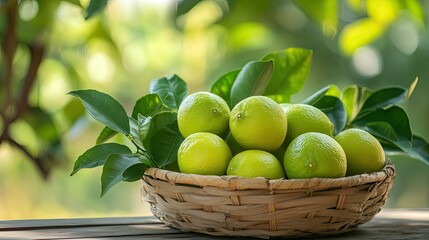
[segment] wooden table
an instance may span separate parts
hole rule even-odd
[[[233,239],[237,240],[239,238],[222,238],[193,233],[185,233],[175,229],[167,227],[163,224],[153,217],[127,217],[123,218],[102,218],[68,219],[30,220],[22,220],[0,221],[0,240],[29,239],[109,239],[115,240],[124,239]],[[429,209],[384,209],[371,221],[350,232],[337,236],[331,236],[324,239],[381,239],[383,238],[391,240],[396,239],[429,239]]]

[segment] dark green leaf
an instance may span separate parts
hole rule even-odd
[[[176,17],[187,13],[188,12],[200,2],[202,0],[187,0],[185,1],[178,1],[177,6],[176,13]]]
[[[363,115],[353,121],[351,125],[363,128],[378,137],[385,139],[394,135],[388,132],[392,132],[390,129],[386,130],[384,126],[390,125],[390,126],[396,134],[396,138],[388,139],[393,144],[401,148],[404,152],[408,152],[411,147],[411,141],[412,135],[408,117],[405,111],[401,108],[397,106],[393,106],[386,109],[378,109]]]
[[[90,18],[96,14],[104,9],[107,5],[107,0],[91,0],[88,7],[86,11],[86,14],[85,19],[89,19]]]
[[[77,90],[69,93],[69,94],[80,98],[82,102],[91,116],[95,119],[104,124],[113,130],[125,134],[123,135],[128,135],[130,131],[129,120],[126,112],[124,108],[115,99],[108,95],[104,93],[99,92],[95,90]]]
[[[172,112],[163,112],[158,114],[157,114],[152,118],[146,118],[140,115],[138,123],[139,125],[139,132],[145,148],[152,156],[157,166],[161,168],[176,161],[177,159],[177,151],[183,140],[183,138],[179,131],[177,123],[177,114]]]
[[[346,109],[347,115],[347,122],[350,123],[356,116],[359,112],[363,105],[365,101],[370,95],[371,93],[369,89],[355,85],[352,85],[347,87],[343,90],[342,101]]]
[[[129,171],[125,177],[124,174],[126,170],[135,165],[140,164],[145,164],[149,161],[147,160],[148,156],[144,156],[139,154],[111,154],[107,159],[104,165],[103,170],[101,177],[101,196],[104,196],[107,191],[113,186],[121,181],[135,179],[135,174]]]
[[[327,86],[319,90],[315,93],[310,96],[301,102],[301,103],[306,104],[312,105],[314,104],[322,98],[327,93],[330,88],[330,86]]]
[[[138,134],[140,138],[143,141],[147,137],[151,123],[151,121],[152,117],[145,117],[141,115],[138,115],[138,122],[137,120],[138,126]]]
[[[359,114],[360,114],[380,108],[386,107],[389,106],[405,101],[407,98],[407,89],[403,87],[390,87],[373,92],[367,99],[364,104]]]
[[[157,93],[165,105],[169,108],[173,110],[177,109],[187,94],[187,87],[186,82],[182,80],[179,76],[175,75],[167,78],[166,77],[155,80],[150,83],[150,93]]]
[[[311,66],[312,56],[312,52],[311,50],[296,48],[290,48],[282,51],[270,53],[263,57],[264,60],[272,59],[274,62],[274,69],[268,85],[263,95],[269,96],[278,102],[290,102],[290,96],[300,91],[302,88],[309,72]]]
[[[45,141],[50,144],[58,142],[60,137],[56,126],[51,115],[44,110],[39,107],[30,107],[22,118],[27,124],[31,126],[37,135],[40,139]]]
[[[122,181],[131,182],[137,181],[143,178],[144,172],[148,167],[148,165],[143,163],[139,163],[141,164],[137,164],[133,165],[124,171]]]
[[[316,107],[323,111],[334,125],[334,135],[335,135],[342,131],[346,125],[347,117],[346,111],[344,106],[342,102],[339,98],[331,96],[324,96],[312,105]]]
[[[138,116],[138,114],[140,114],[147,117],[148,116],[153,116],[157,113],[162,109],[162,102],[160,98],[157,94],[148,94],[137,100],[134,106],[132,114],[132,117],[137,120]]]
[[[103,129],[100,133],[96,141],[96,144],[100,144],[105,142],[117,134],[118,132],[115,131],[106,126]]]
[[[332,38],[336,35],[339,21],[338,16],[340,11],[339,7],[340,7],[339,1],[335,0],[312,1],[302,0],[296,0],[294,1],[303,12],[313,21],[317,24],[324,34]]]
[[[335,85],[334,84],[330,84],[330,85],[324,87],[313,94],[301,102],[301,103],[306,104],[313,105],[318,101],[324,96],[333,96],[339,98],[341,97],[342,93],[340,89]]]
[[[371,122],[364,126],[354,126],[362,129],[370,133],[378,139],[387,155],[394,155],[408,153],[410,149],[408,145],[401,145],[395,132],[393,128],[389,123],[383,122]]]
[[[429,145],[427,141],[420,137],[415,135],[413,135],[413,142],[412,140],[413,145],[410,151],[407,152],[402,150],[401,148],[392,144],[383,144],[383,142],[382,141],[383,148],[387,156],[388,155],[392,156],[399,155],[406,155],[413,158],[421,161],[427,165],[429,166]]]
[[[143,139],[143,146],[144,144],[146,150],[151,154],[153,153],[152,149],[151,140],[154,135],[160,130],[167,127],[167,126],[176,122],[177,122],[177,115],[176,113],[168,112],[163,112],[156,115],[150,119],[150,121],[146,120],[142,118],[140,123],[138,124],[142,126],[142,132],[148,131]]]
[[[180,133],[178,129],[177,122],[173,122],[175,123],[170,124],[156,132],[152,137],[150,143],[152,147],[152,154],[155,161],[158,167],[162,168],[177,161],[177,153],[180,146],[184,139]]]
[[[133,143],[139,148],[142,149],[144,149],[143,143],[143,139],[139,133],[139,128],[138,121],[133,118],[130,117],[129,119],[130,121],[130,125],[131,131],[130,129],[130,134],[132,138]],[[140,113],[139,115],[141,116]]]
[[[412,145],[412,151],[410,152],[410,156],[422,161],[427,165],[429,165],[429,145],[427,141],[420,137],[415,135],[413,135]]]
[[[235,81],[232,86],[231,91],[231,107],[235,106],[237,103],[246,98],[253,95],[262,95],[265,91],[271,77],[273,69],[273,63],[272,59],[267,61],[252,61],[246,64],[243,68],[239,73]]]
[[[369,132],[377,133],[377,136],[381,138],[383,139],[381,140],[386,140],[388,141],[395,142],[399,139],[398,138],[393,128],[389,123],[385,122],[369,122],[371,123],[367,123],[365,127]]]
[[[75,163],[71,175],[73,175],[81,169],[86,168],[92,168],[100,166],[104,164],[106,160],[111,154],[120,153],[124,154],[131,153],[131,150],[126,146],[115,143],[107,143],[103,144],[97,145],[89,149],[78,158]]]
[[[234,83],[241,69],[237,69],[239,70],[234,70],[230,72],[229,72],[222,76],[215,82],[211,88],[211,92],[219,96],[225,100],[231,108],[231,90]]]

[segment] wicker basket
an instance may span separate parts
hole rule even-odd
[[[379,172],[342,178],[318,178],[298,180],[268,180],[264,178],[253,178],[249,179],[227,176],[205,176],[180,173],[153,168],[147,169],[143,178],[142,198],[150,204],[152,213],[167,225],[182,230],[202,233],[219,236],[249,236],[266,238],[279,236],[288,237],[335,234],[343,233],[371,220],[384,204],[395,177],[395,167],[389,163]]]

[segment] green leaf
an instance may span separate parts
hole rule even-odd
[[[371,123],[367,123],[365,127],[370,132],[377,133],[377,136],[383,139],[384,140],[390,141],[392,143],[396,142],[398,139],[394,129],[393,128],[389,123],[385,122],[369,122]]]
[[[350,123],[354,126],[360,127],[377,136],[378,137],[388,140],[393,144],[398,147],[405,152],[409,151],[411,147],[412,132],[410,126],[408,117],[405,111],[401,108],[397,106],[393,106],[386,109],[378,109],[363,115],[356,119]],[[386,130],[383,127],[388,125],[392,128],[396,135],[396,138],[387,138],[395,135],[391,134],[392,133],[386,134],[392,131],[390,129]]]
[[[413,135],[412,144],[412,150],[409,155],[423,162],[427,165],[429,165],[429,145],[427,141],[420,137],[415,135]]]
[[[86,11],[86,15],[85,18],[87,20],[96,14],[104,9],[107,5],[107,0],[91,0],[88,7]]]
[[[382,146],[385,153],[391,155],[395,154],[402,153],[402,154],[406,152],[408,154],[410,150],[410,146],[405,145],[401,145],[399,141],[395,131],[389,123],[385,122],[371,122],[363,126],[352,126],[357,127],[366,131],[370,133],[378,139]]]
[[[376,22],[386,26],[394,21],[398,18],[401,8],[399,1],[403,2],[401,1],[403,0],[390,0],[388,1],[370,1],[366,2],[367,12],[368,16]]]
[[[97,136],[96,144],[100,144],[105,142],[117,134],[119,132],[117,132],[106,126],[103,129],[100,133],[98,137]]]
[[[130,131],[129,120],[126,112],[124,108],[115,99],[108,95],[104,93],[93,90],[77,90],[69,93],[69,94],[80,98],[83,104],[91,116],[95,119],[104,124],[113,130],[125,134],[123,135],[128,135]]]
[[[103,170],[101,177],[101,197],[104,196],[107,191],[113,186],[121,181],[135,179],[135,173],[127,172],[125,177],[124,174],[129,168],[135,165],[142,164],[146,165],[150,161],[149,156],[137,154],[111,154],[107,159],[104,165]]]
[[[178,1],[177,4],[176,13],[176,17],[187,13],[188,12],[200,2],[202,0],[187,0],[185,1]]]
[[[151,166],[152,164],[150,161],[149,157],[145,159],[143,159],[141,160],[146,162],[144,163],[140,163],[133,165],[124,171],[122,181],[131,182],[137,181],[142,179],[145,170],[149,167],[154,167],[156,166]]]
[[[22,118],[26,123],[32,127],[37,135],[40,139],[45,141],[50,144],[52,144],[59,141],[60,137],[56,126],[51,115],[47,112],[39,107],[30,107],[27,111]]]
[[[150,141],[152,148],[152,154],[156,164],[160,168],[164,168],[164,167],[177,161],[177,156],[178,150],[180,146],[184,139],[180,133],[178,128],[177,121],[176,121],[157,131],[152,137]]]
[[[414,91],[416,86],[417,86],[419,78],[418,77],[417,75],[415,79],[412,83],[408,89],[407,94],[407,99],[409,99]]]
[[[147,137],[149,130],[152,118],[153,117],[144,117],[144,116],[139,114],[137,123],[138,123],[137,130],[138,128],[138,134],[140,138],[143,141]]]
[[[186,82],[182,80],[178,75],[174,75],[170,77],[165,77],[155,80],[150,83],[150,93],[154,93],[158,94],[161,99],[166,106],[173,110],[177,110],[180,104],[187,95],[187,87]]]
[[[145,118],[142,116],[139,120],[139,128],[140,134],[144,140],[143,139],[143,144],[150,154],[151,153],[158,167],[163,167],[177,160],[177,150],[179,146],[183,139],[178,129],[177,120],[177,114],[170,112],[164,112],[154,116],[153,118]]]
[[[80,169],[87,168],[92,168],[97,167],[103,165],[108,157],[112,154],[120,153],[125,154],[131,153],[131,150],[126,146],[115,143],[107,143],[103,144],[97,145],[89,149],[84,153],[80,156],[79,156],[74,165],[73,172],[72,170],[71,176],[78,172]]]
[[[225,100],[228,104],[230,108],[231,106],[231,90],[234,83],[237,77],[241,70],[242,69],[238,69],[229,72],[220,77],[219,79],[215,81],[211,88],[211,92],[219,96]]]
[[[363,114],[363,113],[381,108],[390,106],[405,101],[407,98],[407,89],[403,87],[391,87],[383,89],[374,92],[368,97],[361,109],[359,114]]]
[[[352,86],[347,86],[343,91],[342,99],[341,99],[345,107],[347,114],[347,122],[350,123],[356,116],[359,112],[363,105],[365,101],[370,95],[371,93],[369,89],[355,85],[350,85]]]
[[[385,30],[385,26],[371,18],[364,18],[355,21],[344,27],[339,37],[339,44],[341,49],[344,53],[348,55],[352,55],[355,51],[357,49],[363,46],[371,43],[377,39],[383,34]]]
[[[332,96],[324,96],[312,105],[316,107],[323,111],[334,125],[334,135],[335,135],[342,131],[346,125],[347,118],[347,114],[344,106],[342,102],[339,98]]]
[[[140,114],[147,117],[148,116],[153,116],[161,110],[163,106],[161,98],[156,94],[149,94],[144,96],[138,100],[136,102],[133,109],[132,116],[134,119],[138,119],[138,114]]]
[[[330,37],[334,37],[336,35],[338,26],[338,12],[340,11],[339,6],[339,1],[335,0],[312,1],[302,0],[296,0],[294,1],[298,6],[299,8],[305,12],[307,16],[317,24],[321,29],[324,34]]]
[[[325,95],[329,96],[338,97],[336,98],[341,98],[342,94],[342,91],[334,84],[330,84],[329,86],[329,90],[327,91]]]
[[[243,68],[239,73],[231,89],[231,105],[232,107],[242,100],[250,96],[255,95],[262,95],[266,88],[270,79],[273,69],[273,63],[272,59],[267,61],[252,61],[246,64]]]
[[[313,94],[301,102],[303,104],[307,104],[312,105],[316,103],[318,101],[323,97],[324,97],[326,93],[327,93],[330,88],[330,86],[326,86],[324,87]]]
[[[324,87],[313,94],[301,102],[301,103],[306,104],[313,105],[323,97],[326,95],[327,96],[333,96],[339,98],[342,96],[342,92],[341,91],[336,85],[332,84],[329,85]]]
[[[290,102],[290,96],[300,91],[302,88],[310,70],[312,58],[312,51],[310,50],[298,48],[291,48],[281,51],[270,53],[263,57],[264,61],[270,59],[274,61],[274,67],[272,75],[268,85],[263,95],[269,96],[278,102]]]
[[[151,140],[154,135],[160,130],[177,121],[177,114],[172,112],[161,112],[150,119],[150,121],[147,120],[142,118],[139,120],[143,121],[138,124],[142,126],[141,130],[142,132],[147,131],[143,139],[143,146],[144,144],[146,150],[151,154],[153,153],[152,149]]]
[[[133,143],[138,147],[142,149],[145,149],[143,145],[143,139],[139,133],[139,129],[138,120],[134,120],[136,119],[130,117],[129,119],[130,121],[130,125],[131,131],[130,129],[130,134],[132,138]],[[141,116],[140,113],[139,115]]]
[[[384,145],[382,141],[383,148],[386,154],[391,156],[398,155],[405,155],[413,158],[423,162],[425,164],[429,166],[429,145],[427,141],[420,137],[415,135],[413,135],[412,145],[413,145],[410,151],[406,152],[401,150],[401,148],[394,145],[393,144],[389,145],[388,144]]]

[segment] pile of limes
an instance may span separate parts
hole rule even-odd
[[[310,105],[302,104],[279,104],[266,96],[254,96],[246,98],[230,109],[225,101],[217,95],[207,92],[197,92],[186,97],[178,108],[178,124],[180,132],[185,138],[178,151],[178,165],[181,172],[206,175],[232,175],[244,177],[263,177],[273,179],[285,178],[340,177],[373,172],[381,170],[385,163],[384,151],[378,140],[366,131],[359,129],[351,128],[333,136],[334,126],[327,116],[319,109]]]

